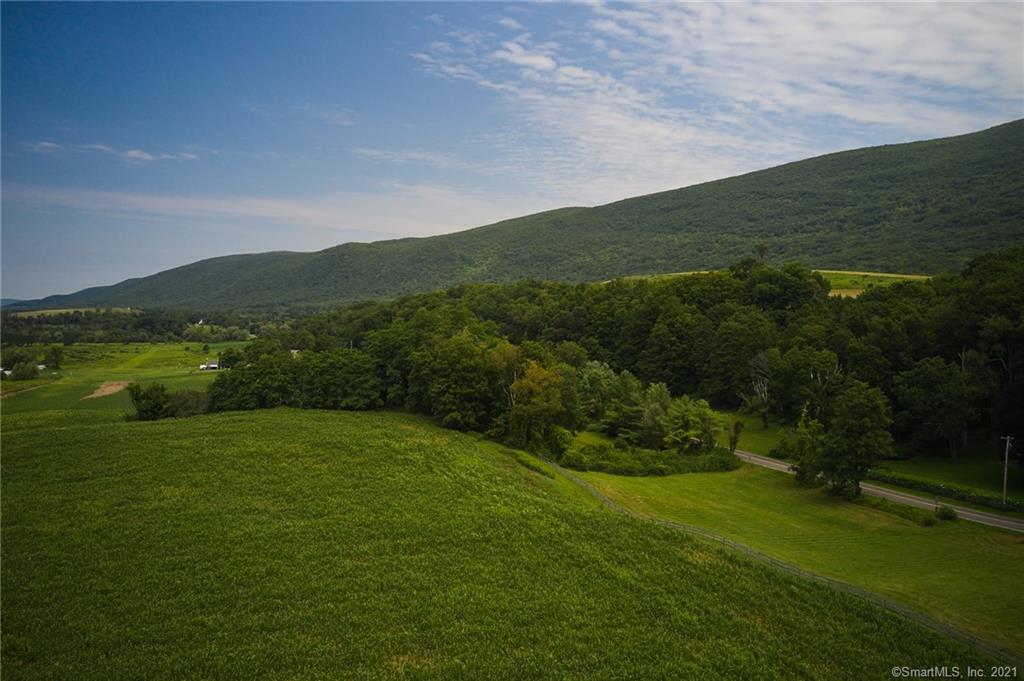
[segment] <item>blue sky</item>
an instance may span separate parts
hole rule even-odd
[[[2,296],[26,299],[111,283],[216,255],[273,250],[316,250],[340,243],[450,232],[559,206],[596,204],[715,179],[837,150],[965,133],[1024,116],[1024,4],[670,4],[192,3],[4,3],[2,7]]]

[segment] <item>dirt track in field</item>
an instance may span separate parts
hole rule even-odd
[[[117,393],[124,389],[129,385],[130,381],[106,381],[91,394],[82,398],[83,399],[94,399]]]

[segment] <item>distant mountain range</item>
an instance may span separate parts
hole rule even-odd
[[[446,235],[365,243],[349,243],[312,253],[276,252],[218,257],[112,285],[16,304],[17,308],[40,307],[127,306],[147,308],[260,309],[283,305],[313,308],[442,288],[466,282],[502,282],[524,278],[576,281],[599,280],[628,275],[720,268],[764,245],[771,262],[801,261],[813,267],[915,273],[955,270],[976,254],[1024,242],[1024,119],[976,133],[930,141],[875,147],[831,154],[739,176],[591,208],[563,208]]]

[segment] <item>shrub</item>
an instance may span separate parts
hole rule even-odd
[[[940,520],[949,521],[955,521],[958,517],[956,510],[949,506],[943,505],[936,510],[936,515]]]
[[[853,501],[864,506],[868,506],[890,514],[898,516],[924,526],[932,526],[937,524],[940,516],[935,512],[892,502],[882,498],[862,495]]]
[[[208,411],[209,398],[206,392],[195,390],[181,390],[170,395],[163,412],[162,418],[184,418],[203,414]]]
[[[930,482],[892,473],[886,470],[871,470],[868,475],[868,479],[918,490],[937,495],[944,496],[997,509],[1019,512],[1024,511],[1024,503],[1009,498],[1004,506],[1001,498],[980,493],[954,485]]]
[[[572,433],[562,426],[552,425],[547,428],[544,439],[544,447],[549,455],[556,459],[560,458],[571,446],[573,441],[573,437]]]
[[[681,473],[700,472],[721,472],[733,470],[739,466],[739,460],[725,449],[719,448],[707,453],[682,455],[677,452],[668,450],[654,450],[621,446],[618,441],[614,447],[604,443],[593,445],[589,444],[566,452],[559,462],[567,468],[583,471],[600,471],[619,475],[638,476],[661,476]]]
[[[38,374],[37,364],[28,362],[20,362],[13,367],[11,378],[13,380],[25,380],[35,378]]]
[[[163,384],[155,383],[145,386],[138,383],[133,383],[126,387],[135,409],[134,420],[148,421],[163,418],[166,407],[170,400],[170,395]]]

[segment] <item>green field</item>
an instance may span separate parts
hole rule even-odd
[[[245,345],[240,342],[210,344],[208,352],[203,352],[201,343],[127,344],[77,344],[66,347],[59,379],[20,394],[5,395],[8,389],[19,387],[16,381],[4,381],[5,396],[0,406],[4,415],[44,410],[112,410],[124,413],[130,406],[127,394],[122,392],[94,399],[84,399],[107,381],[162,382],[171,389],[202,388],[215,378],[216,372],[200,372],[197,367],[227,347]]]
[[[831,285],[831,295],[838,296],[855,297],[868,288],[889,286],[903,281],[916,280],[926,280],[928,276],[891,273],[864,272],[837,270],[820,270],[814,270],[821,274]]]
[[[764,456],[768,456],[773,448],[777,446],[785,430],[783,426],[772,423],[765,425],[759,417],[741,413],[736,411],[719,411],[725,417],[725,427],[718,437],[718,442],[723,446],[728,446],[729,435],[735,421],[742,421],[744,425],[737,448]]]
[[[837,270],[818,270],[813,271],[820,273],[829,283],[831,287],[831,295],[836,296],[856,297],[866,289],[874,287],[884,287],[903,281],[928,279],[927,275],[865,272]],[[647,275],[637,275],[624,277],[624,279],[639,279],[660,280],[708,272],[708,270],[695,270],[697,271]]]
[[[115,411],[77,410],[4,415],[2,664],[6,678],[402,678],[886,678],[891,665],[978,664],[984,661],[963,646],[849,596],[790,577],[679,532],[610,512],[559,475],[543,475],[521,464],[525,457],[480,439],[437,428],[424,418],[395,414],[275,410],[149,422],[124,422]]]
[[[892,460],[883,462],[877,468],[884,471],[890,471],[906,477],[933,483],[951,484],[991,496],[998,497],[1002,496],[1004,466],[1001,458],[993,451],[975,452],[964,453],[956,459],[936,456],[918,456],[908,460]],[[1011,457],[1007,471],[1007,498],[1024,501],[1024,469]]]
[[[118,313],[132,313],[134,308],[126,307],[108,307],[104,308],[92,307],[76,307],[74,308],[60,308],[20,311],[11,312],[11,316],[22,317],[28,317],[55,316],[65,314],[80,312],[97,312],[103,310]],[[134,311],[138,313],[137,307]]]
[[[888,596],[985,639],[1024,653],[1024,631],[1020,627],[1020,613],[1024,611],[1024,593],[1018,588],[1024,559],[1024,537],[964,521],[924,527],[905,519],[797,486],[789,475],[748,465],[729,473],[679,475],[660,478],[631,478],[594,473],[583,476],[609,497],[635,511],[709,529],[794,565]]]

